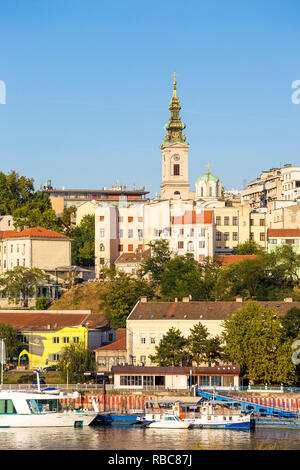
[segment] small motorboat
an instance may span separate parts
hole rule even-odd
[[[165,413],[167,414],[155,415],[152,417],[155,419],[146,426],[150,428],[169,429],[186,429],[190,427],[190,423],[181,419],[177,416],[175,416],[172,414]],[[147,414],[146,416],[146,420],[148,421],[151,419]]]

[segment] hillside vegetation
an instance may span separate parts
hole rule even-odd
[[[49,308],[49,310],[57,310],[61,309],[68,310],[91,310],[92,313],[104,313],[104,302],[101,298],[102,295],[108,291],[110,282],[86,282],[75,286],[68,290],[57,300],[53,302]]]

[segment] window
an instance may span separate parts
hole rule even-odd
[[[199,241],[199,248],[200,248],[204,249],[205,247],[205,241]]]
[[[53,343],[58,344],[59,342],[59,337],[53,337]]]
[[[128,246],[128,252],[132,252],[133,250],[133,245],[131,244],[129,245]]]
[[[69,337],[63,337],[63,342],[64,344],[68,344],[69,342]]]
[[[228,241],[230,239],[230,235],[229,232],[225,232],[224,235],[224,241]]]
[[[100,245],[100,251],[104,251],[105,249],[104,245],[102,242]]]
[[[183,249],[184,247],[184,242],[183,241],[179,241],[178,244],[178,249]]]
[[[265,219],[260,219],[260,226],[265,226]]]
[[[13,253],[13,245],[11,245],[11,253]]]
[[[152,335],[151,333],[150,342],[151,344],[155,344],[155,335]]]
[[[52,361],[59,361],[60,357],[59,354],[53,354],[52,357]]]
[[[16,411],[12,400],[10,399],[4,400],[6,399],[1,399],[0,402],[0,414],[16,414]]]
[[[232,225],[238,225],[238,217],[236,216],[235,215],[232,219]]]
[[[216,234],[216,239],[217,241],[221,241],[222,239],[222,233],[217,231]]]
[[[221,376],[211,376],[211,386],[221,386]]]
[[[100,216],[99,219],[99,221],[104,221],[104,216]]]
[[[238,233],[237,232],[233,232],[232,237],[233,235],[232,239],[235,241],[239,240],[238,239]]]
[[[221,225],[221,217],[220,216],[216,216],[216,225]]]
[[[104,229],[100,229],[100,235],[99,233],[100,238],[104,238],[105,236],[105,230]]]
[[[123,252],[123,244],[119,244],[118,248],[119,252]]]
[[[128,216],[128,221],[129,223],[133,222],[133,218],[131,215],[129,218]]]
[[[261,233],[260,234],[260,241],[265,241],[265,233],[263,232]]]
[[[173,172],[174,176],[179,176],[180,174],[180,165],[178,164],[174,164],[173,167]]]
[[[120,376],[120,385],[127,386],[141,386],[142,384],[142,376]]]
[[[146,344],[146,339],[143,335],[141,338],[141,344]]]
[[[98,357],[97,361],[99,366],[104,367],[106,366],[106,358],[104,357]]]
[[[119,229],[119,238],[123,238],[123,229]]]
[[[143,386],[153,386],[154,384],[154,377],[152,376],[143,376]]]
[[[199,380],[200,378],[199,383],[200,385],[209,386],[210,383],[209,376],[199,376]]]
[[[146,363],[146,356],[142,355],[141,357],[140,355],[140,362],[144,364]]]
[[[252,231],[250,234],[250,239],[253,240],[254,240],[254,234]]]
[[[124,365],[125,363],[125,357],[118,357],[116,360],[116,365]]]
[[[227,216],[225,217],[224,218],[224,225],[229,225],[229,217]]]
[[[130,229],[128,231],[128,238],[133,238],[133,231],[134,230]]]
[[[101,258],[103,257],[99,258],[99,261],[100,265],[104,265],[105,263],[105,258]]]
[[[79,343],[79,337],[73,337],[73,343],[77,343],[75,344]]]
[[[138,222],[143,222],[143,217],[139,216],[138,218]]]
[[[139,240],[141,238],[143,238],[143,230],[142,229],[138,229],[138,236]]]

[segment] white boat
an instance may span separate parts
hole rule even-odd
[[[56,394],[39,391],[0,391],[0,428],[46,427],[80,427],[88,425],[94,420],[98,413],[89,411],[77,410],[62,410],[61,399],[75,398],[77,396],[60,393]]]
[[[146,413],[145,420],[146,421],[152,421],[151,423],[146,426],[150,428],[179,429],[186,429],[190,427],[190,423],[181,419],[177,416],[167,413],[163,413],[165,414],[147,415]]]
[[[214,429],[218,428],[227,429],[249,429],[255,424],[251,414],[244,414],[239,410],[220,407],[217,408],[214,403],[208,402],[207,403],[203,403],[198,413],[184,413],[178,404],[172,408],[175,416],[180,415],[183,420],[190,423],[190,428],[209,428]]]

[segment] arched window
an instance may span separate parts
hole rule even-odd
[[[103,243],[101,243],[100,246],[100,251],[105,251],[105,248]]]

